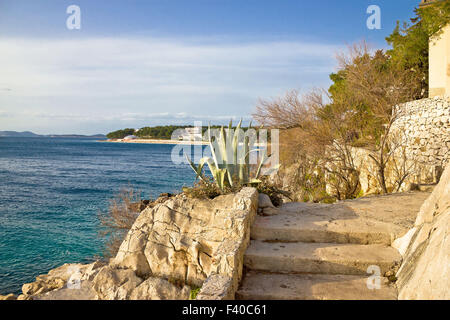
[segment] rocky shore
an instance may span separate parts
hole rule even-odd
[[[220,196],[212,200],[204,200],[188,198],[183,194],[172,197],[164,197],[153,206],[148,207],[142,211],[124,240],[115,258],[105,262],[96,261],[90,264],[67,264],[52,270],[48,274],[38,276],[35,282],[24,284],[22,288],[22,294],[17,297],[10,295],[0,297],[2,299],[35,300],[106,300],[129,299],[133,300],[180,299],[189,299],[194,292],[198,292],[197,299],[233,299],[242,275],[244,253],[250,241],[250,227],[257,213],[258,205],[258,192],[253,188],[244,188],[239,193]]]
[[[105,262],[97,261],[90,264],[66,264],[37,277],[35,282],[24,284],[21,295],[0,296],[0,300],[170,300],[175,299],[220,300],[238,297],[283,297],[287,299],[313,298],[338,299],[354,298],[350,293],[359,292],[358,297],[401,299],[449,299],[450,229],[450,166],[447,166],[433,192],[420,194],[411,193],[365,198],[326,205],[320,204],[291,203],[275,208],[265,194],[259,194],[255,188],[243,188],[240,192],[203,200],[190,198],[183,194],[162,197],[150,206],[142,203],[143,210],[124,239],[116,256]],[[366,269],[366,264],[378,263],[381,258],[386,265],[383,276],[390,280],[381,292],[369,292],[362,274]],[[274,268],[308,270],[309,276],[273,274]],[[284,262],[287,258],[277,251],[291,247],[320,248],[313,251],[292,251],[289,263]],[[260,290],[259,286],[273,282],[281,285],[269,290]],[[291,240],[290,245],[283,243],[275,251],[273,241],[280,241],[285,238]],[[352,273],[358,271],[358,275],[321,274],[332,271]],[[284,285],[286,276],[294,279],[298,286]],[[342,255],[330,251],[332,241]],[[407,211],[410,206],[419,209],[418,214]],[[265,265],[272,273],[258,273]],[[243,277],[244,266],[253,270]],[[403,205],[388,205],[393,201],[403,201]],[[383,260],[383,252],[393,259]],[[266,238],[274,238],[272,242],[259,241]],[[333,278],[331,287],[324,280]],[[358,249],[359,255],[352,253],[351,248]]]

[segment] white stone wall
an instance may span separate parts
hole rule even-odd
[[[436,97],[414,101],[403,104],[396,109],[399,114],[399,118],[394,122],[394,128],[400,132],[404,133],[406,150],[408,158],[421,164],[433,166],[438,166],[444,168],[450,157],[450,98]]]

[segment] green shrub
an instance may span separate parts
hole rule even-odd
[[[201,289],[202,288],[196,287],[192,287],[191,290],[189,300],[196,300],[196,298]]]
[[[212,181],[209,179],[204,178],[206,179],[195,182],[194,185],[193,187],[185,187],[184,186],[183,191],[188,197],[202,199],[212,199],[224,193],[223,192],[223,191],[219,189],[217,185]]]

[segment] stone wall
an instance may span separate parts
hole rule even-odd
[[[385,171],[388,191],[393,192],[401,192],[408,191],[422,184],[430,184],[438,182],[443,169],[450,159],[450,100],[442,97],[436,97],[409,102],[401,105],[393,111],[398,113],[398,117],[392,126],[390,144],[394,151]],[[363,194],[377,193],[381,191],[377,178],[377,167],[369,155],[370,151],[360,148],[352,148],[352,155],[354,164],[359,173],[361,188]]]
[[[405,138],[404,143],[406,147],[408,158],[422,164],[434,166],[439,166],[443,168],[450,158],[450,98],[436,97],[409,102],[398,107],[397,111],[400,117],[395,121],[393,129],[403,133]]]
[[[450,299],[450,185],[450,165],[448,165],[442,175],[441,180],[427,200],[423,204],[418,214],[414,227],[407,232],[403,237],[396,240],[393,244],[403,256],[403,262],[396,276],[398,278],[396,283],[399,291],[399,299]]]

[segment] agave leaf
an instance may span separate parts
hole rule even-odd
[[[267,151],[265,149],[264,152],[259,164],[257,170],[255,177],[255,179],[258,179],[260,175],[262,167],[267,160],[268,159],[267,155]]]
[[[188,160],[189,164],[192,169],[196,174],[196,178],[194,179],[201,178],[199,179],[204,180],[204,178],[202,174],[202,171],[204,163],[200,164],[200,162],[198,166],[195,165],[187,155],[185,155],[187,160]]]
[[[211,131],[211,127],[210,122],[208,126],[208,131],[209,145],[211,153],[214,163],[217,168],[219,168],[219,164],[217,159],[216,150],[214,147],[212,140]]]
[[[215,181],[217,185],[221,191],[224,191],[225,183],[225,178],[227,171],[227,169],[217,169],[216,171],[215,169],[214,175]]]
[[[240,121],[236,128],[234,132],[232,143],[232,160],[233,158],[232,169],[230,171],[232,176],[239,174],[240,170],[239,171],[240,166],[240,162],[238,162],[239,147],[239,143],[241,139],[241,130],[242,120],[240,120]]]
[[[221,157],[221,163],[219,164],[219,168],[222,169],[227,169],[226,174],[228,178],[228,182],[231,187],[233,187],[233,173],[234,169],[230,161],[228,152],[232,152],[232,150],[229,150],[229,147],[227,143],[227,135],[223,126],[222,126],[220,130],[219,145],[219,150]]]
[[[246,136],[244,137],[243,152],[242,159],[239,159],[238,168],[239,166],[239,180],[240,180],[242,184],[246,184],[248,182],[249,176],[250,165],[249,162],[249,138],[250,137]]]
[[[277,165],[276,165],[270,168],[265,171],[265,175],[269,175],[276,171],[280,168],[280,164],[279,164]]]
[[[220,129],[219,139],[218,144],[219,151],[221,163],[219,163],[219,168],[225,168],[227,164],[227,154],[226,135],[225,130],[223,126]]]

